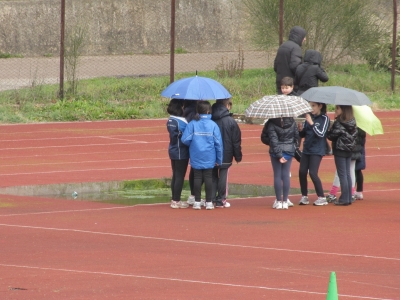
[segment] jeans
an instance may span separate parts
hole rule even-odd
[[[213,182],[212,191],[212,201],[220,205],[222,205],[224,200],[226,200],[228,187],[227,189],[228,173],[229,168],[222,168],[214,167],[212,174],[212,184]]]
[[[184,178],[186,174],[189,159],[185,159],[181,160],[171,160],[172,174],[171,188],[172,194],[172,200],[176,201],[180,201],[181,199],[181,194],[184,182]]]
[[[321,155],[308,155],[303,153],[300,163],[299,172],[299,178],[301,189],[302,196],[308,196],[308,185],[307,178],[308,172],[314,185],[315,190],[318,197],[324,197],[324,193],[321,181],[318,175],[318,172],[322,157]]]
[[[283,201],[287,201],[289,193],[290,187],[290,169],[292,161],[292,157],[285,163],[281,163],[278,158],[274,157],[271,157],[271,162],[273,170],[274,176],[274,188],[276,196],[276,200],[281,201],[282,201],[282,192],[283,194]]]
[[[338,201],[342,203],[351,203],[352,193],[352,186],[350,170],[351,157],[346,157],[348,158],[337,156],[335,154],[334,158],[335,164],[341,187],[341,195]]]
[[[193,169],[194,177],[194,191],[195,201],[198,202],[201,200],[201,191],[202,183],[204,182],[205,184],[206,202],[211,202],[212,200],[212,173],[213,169],[195,169],[191,168]]]

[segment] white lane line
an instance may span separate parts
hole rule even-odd
[[[282,251],[300,253],[305,254],[315,254],[332,256],[333,255],[343,257],[361,258],[381,260],[400,261],[400,258],[392,257],[375,256],[371,255],[341,253],[327,252],[294,249],[280,248],[269,247],[253,246],[234,244],[221,243],[207,242],[188,240],[165,238],[145,236],[126,234],[112,233],[93,231],[81,230],[77,229],[59,228],[47,227],[35,226],[17,225],[0,223],[0,226],[17,228],[32,229],[38,229],[52,231],[57,231],[72,232],[89,234],[110,236],[125,237],[140,239],[151,240],[164,241],[180,243],[185,243],[201,245],[205,245],[238,248],[253,249],[273,251]]]
[[[257,289],[279,291],[286,292],[307,294],[314,295],[326,295],[326,292],[317,292],[301,290],[280,288],[271,287],[263,286],[257,286],[245,285],[229,283],[217,282],[213,282],[197,280],[191,280],[178,278],[174,278],[151,276],[140,275],[132,274],[126,274],[105,272],[89,271],[57,268],[43,267],[20,265],[4,264],[0,264],[0,266],[5,267],[9,267],[27,269],[46,270],[50,271],[65,272],[83,274],[114,276],[123,277],[127,277],[147,279],[158,280],[170,281],[201,284],[219,286],[225,286],[243,288]],[[394,299],[382,298],[368,297],[364,296],[354,295],[338,294],[342,299],[342,297],[362,299],[379,300],[392,300]]]
[[[67,213],[87,212],[98,211],[107,210],[122,209],[126,209],[133,208],[139,206],[150,206],[165,205],[169,203],[153,203],[151,204],[139,204],[127,206],[120,206],[101,208],[82,209],[72,210],[52,211],[48,211],[24,213],[9,214],[5,215],[0,215],[0,217],[10,217],[16,216],[37,215],[46,214]],[[42,197],[45,198],[47,197]]]
[[[303,276],[321,278],[326,278],[326,276],[311,274],[308,272],[314,272],[314,273],[317,271],[303,270],[288,269],[276,268],[271,268],[261,267],[261,269],[265,269],[265,270],[278,272],[294,274]],[[400,288],[382,285],[372,283],[368,282],[350,280],[346,279],[342,279],[342,281],[350,282],[365,285],[377,287],[382,288],[397,290],[400,290]],[[341,274],[347,274],[368,275],[372,275],[372,274],[373,273],[365,272],[352,272],[340,271],[340,272],[336,270],[336,274],[340,273]],[[386,276],[393,276],[393,274],[375,274],[377,273],[373,274],[373,275]],[[330,271],[325,271],[325,273],[330,273]],[[317,272],[320,273],[323,271],[319,270]],[[394,275],[397,276],[399,275]]]

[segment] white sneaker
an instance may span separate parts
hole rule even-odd
[[[363,200],[363,196],[362,192],[355,192],[355,194],[354,195],[357,200]]]
[[[193,209],[200,210],[201,210],[201,206],[200,202],[195,202],[193,205]]]
[[[171,204],[170,207],[174,209],[185,208],[189,207],[189,205],[188,204],[184,202],[171,200]]]
[[[288,209],[288,202],[286,201],[282,201],[282,209]]]
[[[275,207],[275,209],[283,209],[283,205],[282,201],[276,201],[277,203]]]
[[[214,206],[212,202],[210,201],[211,202],[206,202],[206,206],[205,204],[206,207],[206,210],[210,210],[214,209]]]
[[[200,200],[201,206],[205,207],[206,206],[206,202],[205,199],[202,199]]]
[[[278,203],[278,200],[277,202],[276,198],[272,206],[273,210],[274,208],[275,210]]]
[[[328,205],[328,203],[326,199],[326,197],[318,197],[318,199],[312,204],[315,206],[319,206]]]
[[[293,207],[294,205],[288,198],[287,201],[288,207]]]
[[[306,196],[302,196],[302,197],[299,202],[299,205],[307,205],[309,204],[308,197]]]
[[[189,205],[193,205],[195,202],[195,196],[191,195],[190,195],[187,200],[187,202]]]
[[[232,205],[231,204],[225,200],[223,203],[223,207],[228,208]]]

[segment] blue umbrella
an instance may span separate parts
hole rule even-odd
[[[193,76],[195,77],[184,78],[174,82],[170,84],[167,88],[162,91],[161,96],[165,97],[178,99],[197,100],[211,100],[224,99],[231,98],[231,95],[222,84],[210,78],[197,76]]]

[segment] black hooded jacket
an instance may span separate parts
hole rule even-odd
[[[240,162],[242,160],[241,141],[241,132],[239,127],[236,121],[232,118],[231,114],[227,108],[221,103],[217,101],[212,107],[212,119],[218,126],[220,130],[223,143],[223,160],[221,168],[228,168],[232,165],[233,157],[235,158],[236,162]]]
[[[276,80],[277,86],[280,86],[280,82],[282,78],[287,76],[295,79],[296,68],[301,64],[302,60],[302,53],[301,46],[304,39],[306,35],[306,31],[300,26],[296,26],[291,29],[289,36],[289,40],[283,43],[279,48],[276,55],[274,62],[274,70],[276,73]],[[296,81],[294,85],[297,85]]]
[[[294,156],[295,149],[298,144],[299,138],[299,134],[296,123],[293,118],[283,117],[285,118],[279,118],[269,119],[269,120],[264,127],[261,136],[261,140],[264,144],[266,137],[269,137],[269,147],[270,145],[269,153],[275,155],[279,159],[283,156],[282,151],[290,155]]]
[[[297,83],[298,87],[297,93],[300,95],[307,90],[312,87],[318,87],[318,80],[325,82],[329,81],[329,77],[321,66],[322,60],[322,56],[318,51],[314,50],[306,50],[304,58],[304,62],[297,67],[295,75],[295,82]]]
[[[342,157],[352,157],[352,152],[356,144],[357,133],[357,129],[356,122],[354,118],[346,122],[340,121],[340,119],[336,118],[330,130],[328,129],[327,138],[332,141],[332,148],[333,154]]]

